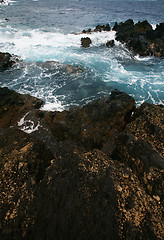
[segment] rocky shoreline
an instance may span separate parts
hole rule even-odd
[[[12,240],[33,239],[37,240],[66,239],[125,239],[129,240],[134,239],[151,240],[164,238],[163,219],[163,199],[164,149],[164,106],[145,103],[136,108],[134,99],[125,93],[117,90],[113,91],[109,97],[104,97],[79,108],[74,108],[60,112],[47,112],[39,110],[43,101],[28,95],[22,95],[6,88],[0,88],[0,193],[0,240]]]
[[[93,30],[90,29],[81,31],[84,34],[90,34],[94,32],[111,31],[111,30],[116,31],[116,40],[124,44],[134,55],[138,54],[141,56],[147,56],[164,57],[164,23],[157,24],[155,29],[153,29],[151,24],[147,22],[147,20],[140,22],[136,23],[131,19],[126,20],[128,21],[117,23],[117,21],[112,29],[109,25],[110,24],[104,25],[97,25],[95,29]],[[82,47],[89,47],[92,42],[90,38],[88,37],[86,37],[81,38],[81,43]],[[114,45],[114,39],[109,41],[105,43],[107,47],[113,47]]]
[[[20,94],[7,88],[0,88],[0,214],[0,240],[51,240],[76,239],[81,240],[97,239],[118,240],[124,239],[145,240],[164,239],[163,218],[164,178],[164,106],[145,103],[137,107],[134,99],[125,93],[115,90],[107,97],[103,97],[85,105],[60,112],[49,112],[40,110],[43,103],[40,99],[27,95]],[[163,23],[159,23],[154,31],[147,21],[135,23],[131,20],[122,23],[115,23],[113,29],[116,33],[116,40],[122,43],[136,55],[164,57],[164,38]],[[52,70],[60,69],[67,74],[80,74],[84,69],[79,66],[73,66],[53,61],[48,61],[44,63],[37,63],[40,67]],[[4,71],[10,68],[19,61],[19,57],[6,53],[0,53],[0,71]],[[108,23],[107,25],[99,25],[93,30],[83,30],[83,34],[112,30]],[[80,39],[83,47],[90,47],[92,40],[88,37]],[[115,43],[113,39],[106,43],[106,47],[113,47]]]

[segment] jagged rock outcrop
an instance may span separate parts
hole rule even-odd
[[[28,95],[24,95],[17,93],[14,91],[7,88],[0,88],[0,127],[6,128],[14,125],[28,112],[33,109],[35,109],[40,108],[43,102],[41,100],[34,97],[32,97]]]
[[[12,55],[8,53],[4,53],[0,52],[0,71],[3,71],[8,69],[14,65],[18,60],[19,59],[15,56],[12,56]]]
[[[163,223],[163,173],[164,167],[163,138],[164,124],[163,120],[164,112],[164,107],[145,103],[138,108],[135,108],[135,102],[133,98],[122,92],[115,90],[110,97],[105,97],[94,101],[80,108],[75,108],[61,112],[45,112],[35,109],[32,105],[28,105],[26,117],[39,124],[38,129],[29,135],[19,130],[15,120],[11,129],[8,121],[8,129],[1,121],[0,136],[0,180],[1,184],[0,207],[1,218],[0,229],[0,240],[10,240],[29,239],[33,240],[74,239],[104,239],[115,240],[119,239],[152,240],[157,239],[162,240],[164,236]],[[9,100],[8,110],[20,107]],[[14,116],[12,111],[10,118]],[[13,90],[9,95],[13,95]]]
[[[134,24],[133,20],[130,19],[124,22],[119,23],[119,24],[116,22],[113,28],[117,33],[116,34],[116,40],[126,44],[127,47],[135,53],[133,54],[138,54],[142,56],[149,56],[164,57],[164,23],[159,23],[161,24],[157,25],[155,30],[152,29],[152,27],[146,20],[142,22],[139,21],[138,23]]]
[[[97,25],[93,30],[90,28],[87,30],[83,30],[82,33],[84,33],[88,34],[94,32],[95,32],[110,31],[111,29],[110,25],[108,24],[104,25]]]
[[[53,113],[49,112],[44,114],[43,121],[41,118],[40,122],[45,121],[49,126],[53,135],[58,141],[62,141],[68,139],[76,143],[77,145],[85,147],[87,149],[92,149],[96,148],[101,149],[106,149],[108,145],[112,146],[111,143],[118,133],[120,133],[124,128],[131,114],[135,107],[135,102],[133,98],[122,92],[116,90],[112,92],[111,97],[103,97],[88,104],[84,106],[80,109],[78,108],[74,108],[67,111]]]

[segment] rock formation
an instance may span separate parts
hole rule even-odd
[[[164,23],[159,23],[161,24],[157,25],[155,30],[152,29],[152,27],[146,20],[142,22],[139,21],[138,23],[134,24],[133,20],[129,19],[123,23],[122,22],[118,24],[117,21],[115,24],[113,28],[117,33],[116,34],[116,40],[126,44],[127,47],[136,54],[138,54],[141,56],[149,56],[164,57]]]
[[[0,133],[0,214],[1,218],[0,225],[0,240],[17,240],[22,239],[41,240],[62,239],[105,239],[114,240],[125,239],[129,240],[134,239],[151,240],[164,238],[163,221],[163,191],[164,147],[164,107],[145,103],[136,109],[134,99],[126,94],[116,90],[109,96],[94,101],[80,108],[75,108],[61,112],[44,112],[38,109],[42,101],[26,95],[21,95],[7,89],[0,88],[0,114],[1,118]],[[20,131],[21,125],[16,122],[21,119],[23,114],[32,121],[39,122],[38,129],[30,134]],[[29,124],[26,120],[22,125]]]
[[[83,30],[82,33],[86,33],[86,34],[94,32],[95,32],[110,31],[111,29],[110,25],[108,24],[104,25],[97,25],[93,30],[90,28],[87,30]]]
[[[90,38],[88,37],[84,37],[86,38],[81,38],[81,46],[85,48],[91,47],[90,46],[90,45],[92,42]]]
[[[113,47],[115,45],[114,40],[110,40],[106,42],[106,46],[109,47]]]
[[[3,71],[8,69],[12,66],[18,61],[18,57],[10,54],[8,53],[4,53],[0,52],[0,71]]]

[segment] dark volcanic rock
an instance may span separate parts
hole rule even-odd
[[[82,47],[87,48],[89,47],[92,42],[90,38],[88,37],[84,38],[81,38],[81,43]]]
[[[0,52],[0,71],[1,71],[5,70],[9,68],[15,64],[17,60],[16,57],[14,60],[14,57],[8,53],[4,53]]]
[[[107,25],[97,25],[95,29],[93,30],[96,32],[106,31],[110,31],[111,29],[109,24],[105,24]]]
[[[95,32],[110,31],[111,29],[110,25],[108,24],[104,25],[97,25],[93,31],[90,27],[88,30],[83,30],[82,33],[88,33],[86,34],[90,33]]]
[[[14,91],[10,90],[7,88],[0,88],[0,127],[5,127],[5,128],[16,124],[27,112],[33,109],[37,109],[37,108],[41,107],[42,103],[43,103],[41,100],[34,97],[32,97],[28,95],[24,95],[17,93]]]
[[[122,22],[118,24],[116,21],[115,24],[113,28],[114,31],[120,32],[124,32],[125,30],[125,32],[129,31],[134,27],[134,23],[132,19],[128,19],[130,20],[126,20],[123,24]]]
[[[60,240],[65,239],[77,239],[102,239],[119,239],[118,232],[118,226],[115,214],[117,211],[117,198],[110,172],[113,164],[102,152],[98,151],[88,152],[84,153],[75,148],[73,148],[69,142],[62,145],[52,165],[48,168],[43,181],[39,186],[35,204],[35,208],[38,209],[37,223],[26,239],[39,239],[37,240],[52,239],[56,238]],[[64,153],[63,149],[67,150]]]
[[[111,41],[107,41],[106,46],[109,47],[113,47],[115,45],[114,40],[109,40]]]
[[[82,107],[81,109],[77,108],[70,109],[70,111],[64,111],[60,113],[46,113],[44,119],[50,127],[51,131],[54,136],[58,141],[62,141],[68,139],[75,142],[75,143],[88,149],[92,149],[96,148],[100,149],[103,148],[105,152],[105,149],[110,145],[112,152],[112,145],[111,143],[117,134],[123,130],[125,126],[128,119],[135,107],[135,102],[133,98],[122,92],[117,91],[113,91],[110,97],[104,97],[99,100],[96,100]]]
[[[0,214],[1,218],[0,225],[0,239],[8,240],[15,239],[23,239],[29,230],[31,225],[33,225],[35,213],[31,211],[31,205],[34,200],[35,189],[37,184],[44,176],[46,168],[50,165],[53,155],[45,148],[44,144],[27,134],[26,134],[19,130],[13,129],[0,129],[0,197]]]
[[[4,113],[1,109],[1,127],[9,127],[11,128],[0,128],[0,214],[1,218],[0,225],[0,240],[50,240],[77,239],[81,240],[98,239],[117,240],[122,239],[151,240],[164,238],[163,219],[163,195],[164,183],[163,179],[164,159],[164,117],[164,107],[145,103],[136,109],[134,99],[126,94],[117,90],[113,91],[110,97],[105,97],[94,101],[80,108],[75,108],[61,112],[45,112],[35,109],[36,98],[18,94],[5,88],[0,90],[1,96],[0,109],[8,108],[8,121],[5,125]],[[39,124],[38,130],[29,135],[11,126],[10,122],[16,123],[16,113],[14,116],[14,109],[22,114],[25,108],[31,111],[25,116],[26,124],[31,121]]]
[[[142,56],[152,56],[163,57],[164,55],[164,32],[163,28],[164,24],[162,23],[158,24],[155,30],[152,29],[152,27],[146,20],[142,22],[139,21],[138,23],[134,24],[133,20],[129,19],[123,23],[115,23],[114,27],[112,28],[117,32],[116,35],[116,40],[126,44],[127,47],[135,53],[133,54],[138,54]]]
[[[140,138],[151,145],[154,150],[157,151],[160,156],[164,158],[164,106],[160,105],[158,106],[151,104],[145,103],[140,106],[140,107],[136,109],[134,116],[134,120],[129,124],[126,127],[126,129],[127,133],[131,134],[138,138]]]

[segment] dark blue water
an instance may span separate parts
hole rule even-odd
[[[115,88],[126,92],[134,97],[138,104],[144,101],[159,104],[164,104],[164,60],[155,58],[141,58],[137,56],[133,58],[130,52],[119,43],[113,48],[106,48],[105,44],[107,40],[114,39],[115,35],[112,31],[108,33],[94,33],[89,36],[93,42],[89,49],[82,49],[80,45],[80,39],[83,35],[74,35],[84,29],[93,28],[98,24],[104,24],[109,23],[112,27],[115,21],[119,22],[124,21],[130,18],[135,22],[147,19],[153,26],[164,21],[164,5],[163,1],[110,1],[106,0],[102,1],[94,0],[59,0],[40,0],[36,1],[28,0],[18,0],[16,1],[11,1],[9,5],[0,5],[0,51],[7,52],[20,56],[21,60],[19,64],[13,69],[1,74],[0,81],[0,86],[7,86],[22,93],[27,93],[41,98],[46,102],[45,109],[61,109],[76,105],[80,105],[103,95],[107,95]],[[83,70],[79,72],[71,72],[67,71],[62,67],[49,68],[37,63],[46,61],[54,61],[79,67]],[[9,21],[5,21],[6,17]]]

